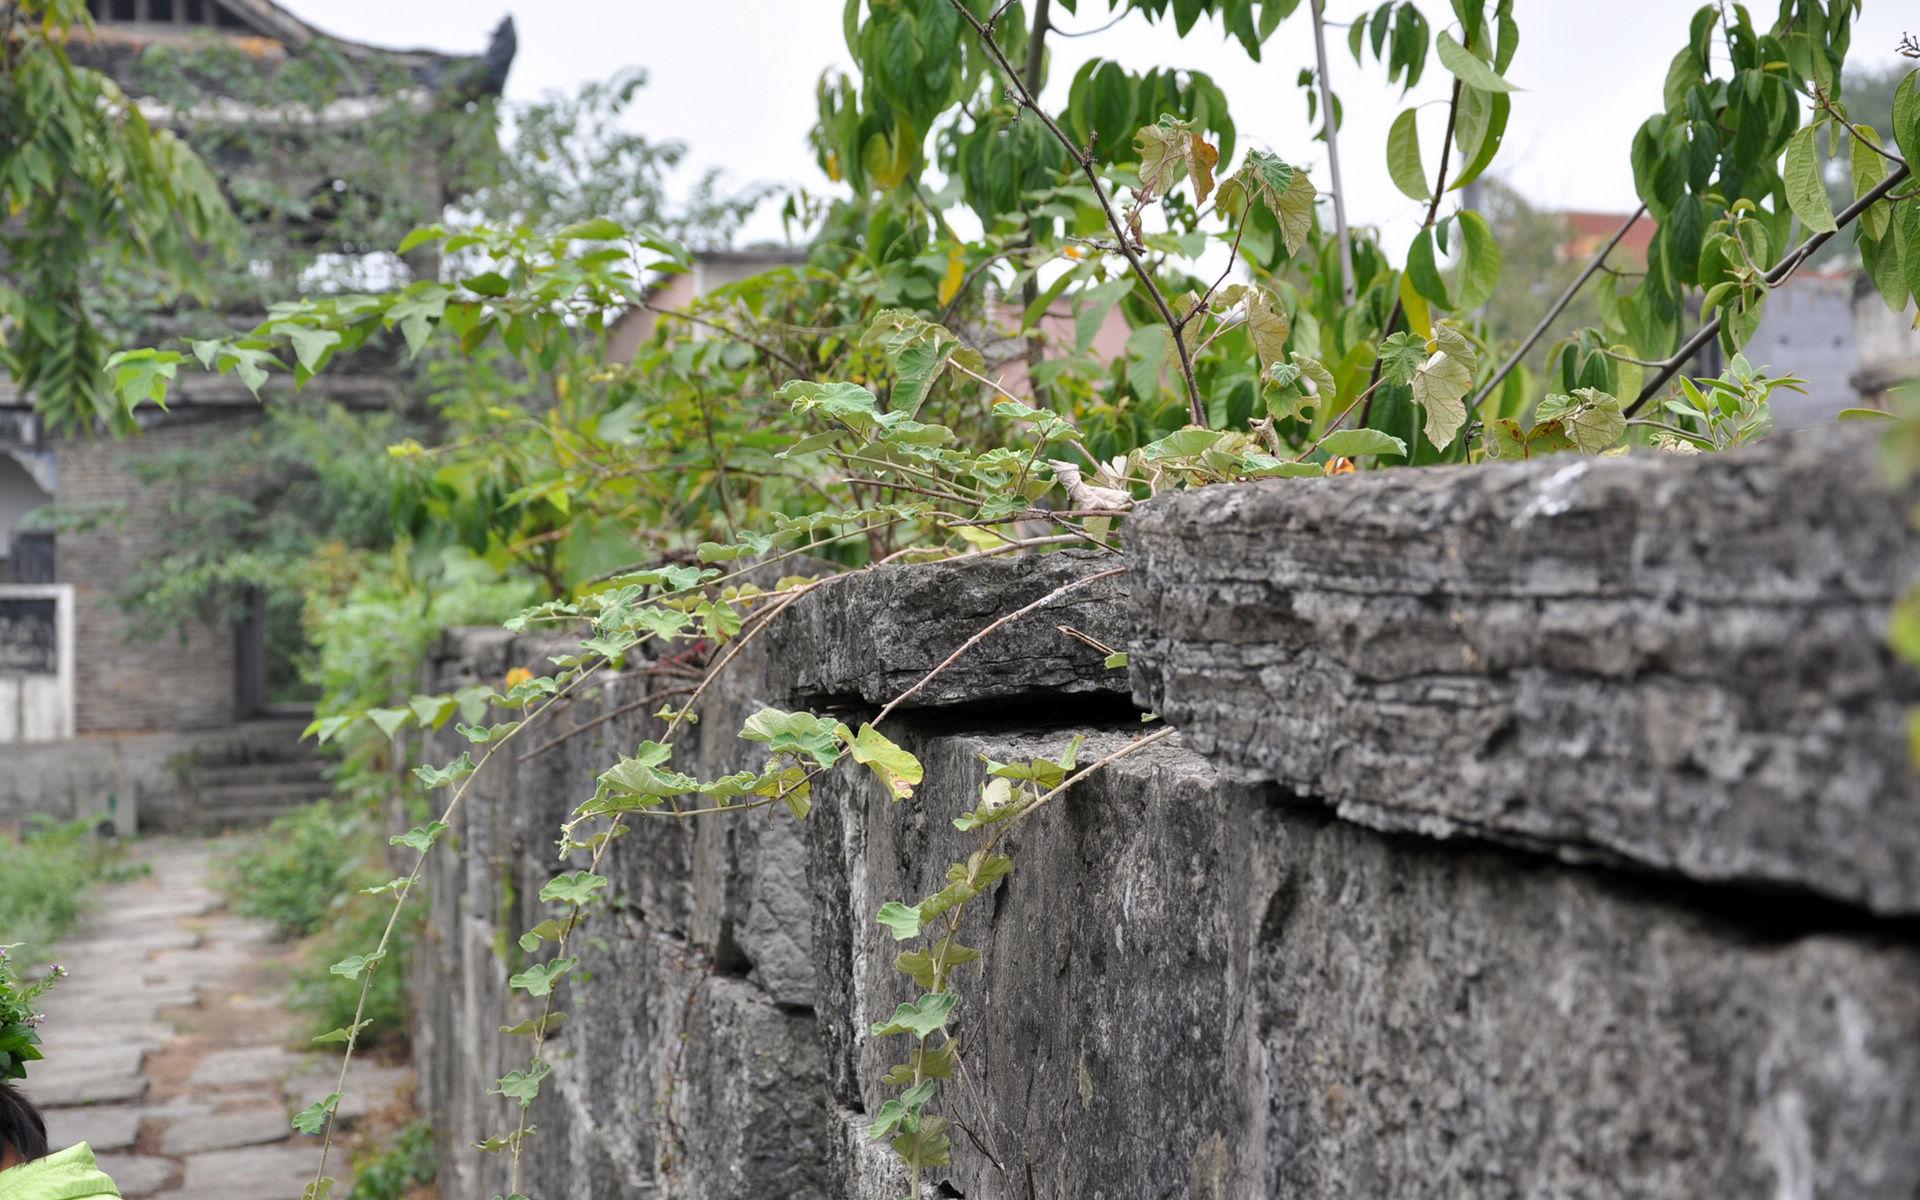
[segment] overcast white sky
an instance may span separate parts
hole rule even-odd
[[[692,170],[719,165],[734,182],[795,182],[828,189],[803,140],[815,114],[814,86],[823,69],[851,67],[841,34],[841,0],[346,0],[282,0],[290,10],[331,33],[371,43],[477,52],[500,17],[511,11],[519,31],[519,52],[508,83],[509,98],[528,98],[639,64],[652,78],[631,112],[634,124],[650,136],[688,142]],[[1507,138],[1493,169],[1541,205],[1626,212],[1636,203],[1627,161],[1633,131],[1659,106],[1662,81],[1673,54],[1685,42],[1693,0],[1518,0],[1521,45],[1507,76],[1526,91],[1516,98]],[[1075,69],[1090,56],[1112,57],[1137,70],[1157,65],[1207,71],[1230,97],[1243,146],[1258,145],[1310,166],[1316,185],[1328,188],[1322,147],[1313,142],[1296,76],[1314,60],[1305,5],[1279,29],[1256,65],[1215,27],[1199,26],[1183,39],[1134,15],[1098,36],[1055,39],[1048,100],[1058,109]],[[1386,129],[1405,104],[1425,102],[1420,126],[1431,172],[1443,124],[1447,76],[1431,57],[1420,88],[1401,101],[1376,63],[1355,67],[1340,30],[1330,30],[1330,72],[1343,101],[1342,162],[1352,219],[1413,231],[1421,213],[1389,182],[1384,155]],[[1889,62],[1902,29],[1920,31],[1920,4],[1913,0],[1867,0],[1853,39],[1860,61]],[[1059,15],[1067,30],[1093,29],[1108,20],[1104,0],[1080,0],[1080,16]],[[1364,0],[1327,0],[1328,20],[1339,21],[1370,6]],[[747,238],[778,238],[779,221],[765,212],[747,230]],[[1451,14],[1443,0],[1422,5],[1435,21]],[[1772,3],[1753,4],[1756,20],[1771,19]]]

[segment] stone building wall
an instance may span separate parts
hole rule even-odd
[[[59,532],[56,541],[56,580],[75,585],[77,665],[75,693],[76,728],[80,733],[212,729],[236,720],[235,642],[232,627],[215,613],[182,636],[175,633],[145,634],[133,627],[117,602],[120,590],[159,548],[158,535],[175,488],[143,482],[139,468],[166,455],[249,434],[262,420],[257,407],[231,415],[161,423],[129,439],[100,436],[64,440],[58,447],[58,502],[89,523]],[[204,493],[194,496],[196,503],[213,499]]]
[[[1724,459],[1574,460],[1210,489],[1154,502],[1128,524],[1128,571],[996,633],[887,723],[927,767],[918,795],[896,803],[859,767],[822,777],[804,823],[778,809],[688,822],[646,817],[607,856],[615,902],[588,926],[528,1164],[534,1196],[896,1199],[905,1180],[863,1133],[898,1047],[863,1032],[912,995],[877,909],[931,892],[978,841],[950,824],[976,801],[986,758],[1051,756],[1082,734],[1084,764],[1143,734],[1136,702],[1157,709],[1180,733],[1110,766],[1021,825],[1008,841],[1016,870],[967,911],[961,938],[986,956],[956,978],[965,1078],[942,1092],[957,1152],[928,1197],[1760,1196],[1910,1199],[1920,1188],[1920,871],[1910,837],[1920,805],[1899,722],[1920,684],[1883,649],[1886,607],[1920,567],[1905,515],[1859,433],[1788,437]],[[502,1162],[465,1146],[512,1123],[490,1084],[525,1048],[495,1031],[528,1015],[504,987],[554,859],[555,828],[623,749],[653,732],[661,678],[643,662],[585,692],[480,779],[429,870],[431,911],[417,978],[422,1099],[445,1141],[441,1196],[457,1200],[503,1192]],[[856,722],[994,618],[1117,560],[1065,554],[889,569],[836,582],[795,604],[705,699],[686,747],[702,776],[759,764],[733,730],[759,706],[828,705]],[[469,631],[449,638],[436,674],[448,686],[539,663],[550,644]],[[1110,671],[1061,624],[1132,650],[1131,674]]]

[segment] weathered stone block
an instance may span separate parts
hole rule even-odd
[[[1805,911],[1744,906],[1736,919],[1702,913],[1699,894],[1511,852],[1378,836],[1263,788],[1223,783],[1199,757],[1170,741],[1112,765],[1012,834],[1013,874],[967,912],[961,939],[986,951],[982,966],[959,971],[956,1022],[969,1080],[944,1088],[942,1107],[961,1126],[951,1184],[970,1199],[1034,1195],[1211,1197],[1781,1195],[1907,1198],[1920,1181],[1920,951],[1872,934],[1809,927]],[[863,1033],[913,990],[890,966],[898,947],[873,916],[886,899],[916,900],[977,843],[947,824],[976,794],[982,753],[1001,760],[1059,751],[1067,732],[910,737],[930,770],[916,801],[895,806],[860,774],[835,774],[809,827],[819,905],[815,943],[836,1108],[871,1114],[893,1090],[877,1083],[902,1046]],[[843,1196],[894,1200],[902,1180],[858,1140],[859,1117],[843,1116],[834,1156]],[[1125,744],[1118,730],[1090,740],[1083,761]]]
[[[801,597],[768,631],[767,684],[773,694],[802,705],[855,704],[883,705],[919,681],[931,669],[996,620],[1074,581],[1122,565],[1118,557],[1089,550],[1024,557],[1004,556],[886,568],[845,577]],[[1060,630],[1064,624],[1118,650],[1126,640],[1128,625],[1125,575],[1084,586],[994,632],[907,701],[908,707],[933,708],[1013,700],[1057,702],[1061,696],[1125,696],[1128,685],[1122,673],[1105,668],[1102,652]]]
[[[1920,780],[1908,758],[1903,724],[1920,682],[1885,646],[1887,612],[1920,568],[1906,501],[1883,486],[1870,437],[1842,429],[1784,437],[1727,456],[1576,458],[1202,489],[1150,502],[1126,526],[1136,618],[1132,665],[1136,699],[1182,729],[1190,744],[1242,778],[1275,780],[1376,828],[1492,837],[1577,858],[1609,856],[1699,879],[1805,888],[1889,914],[1920,914]]]

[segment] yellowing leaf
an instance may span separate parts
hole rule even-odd
[[[1194,131],[1190,122],[1163,115],[1157,124],[1142,127],[1135,135],[1134,146],[1140,157],[1140,177],[1143,184],[1157,194],[1164,195],[1184,179],[1192,178],[1196,204],[1204,202],[1214,189],[1213,170],[1218,161],[1218,150]]]
[[[1263,370],[1286,360],[1285,344],[1290,332],[1290,324],[1285,310],[1274,305],[1272,296],[1263,288],[1250,289],[1247,299],[1247,326],[1259,364]]]
[[[946,270],[943,276],[937,292],[938,303],[944,306],[950,304],[959,291],[965,277],[965,260],[962,251],[957,247],[949,253]]]
[[[1428,359],[1416,370],[1412,382],[1413,399],[1426,413],[1425,434],[1436,448],[1444,449],[1451,444],[1466,419],[1464,398],[1472,388],[1476,357],[1463,335],[1443,324],[1434,326],[1433,349]]]
[[[1241,168],[1231,177],[1221,183],[1216,203],[1223,211],[1243,215],[1248,203],[1261,202],[1272,212],[1281,229],[1283,241],[1289,254],[1298,253],[1311,228],[1315,191],[1304,169],[1293,167],[1272,154],[1256,150],[1249,152]]]

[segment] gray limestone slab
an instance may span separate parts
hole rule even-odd
[[[136,1105],[97,1105],[77,1108],[58,1108],[44,1111],[49,1145],[58,1148],[86,1141],[97,1153],[126,1150],[135,1142],[146,1109]]]
[[[214,1151],[194,1155],[184,1160],[185,1176],[182,1190],[200,1200],[274,1200],[279,1197],[297,1197],[316,1174],[321,1154],[317,1140],[298,1143]]]
[[[149,1081],[137,1074],[80,1075],[63,1075],[50,1071],[45,1078],[35,1076],[23,1091],[38,1105],[44,1108],[114,1103],[138,1099],[146,1094]]]
[[[1708,882],[1811,891],[1888,916],[1920,915],[1920,779],[1908,751],[1907,716],[1920,697],[1920,674],[1897,658],[1885,638],[1891,608],[1920,571],[1920,539],[1908,519],[1912,498],[1886,485],[1873,430],[1841,427],[1775,438],[1726,455],[1574,457],[1200,488],[1147,502],[1125,525],[1136,632],[1130,659],[1136,701],[1183,731],[1190,745],[1239,778],[1275,782],[1363,824],[1390,831],[1494,839],[1578,861],[1604,858]]]
[[[287,1117],[275,1107],[216,1113],[175,1120],[160,1135],[159,1148],[162,1153],[175,1158],[204,1152],[232,1149],[282,1141],[289,1137],[291,1128]]]
[[[179,1178],[181,1166],[170,1159],[156,1156],[129,1154],[100,1154],[95,1157],[101,1169],[113,1179],[122,1196],[129,1200],[150,1195]],[[267,1193],[262,1193],[254,1200],[271,1200]]]
[[[275,1046],[255,1046],[218,1051],[208,1054],[197,1063],[189,1078],[190,1085],[198,1087],[225,1088],[240,1086],[269,1085],[276,1086],[311,1060],[311,1056],[296,1054]]]

